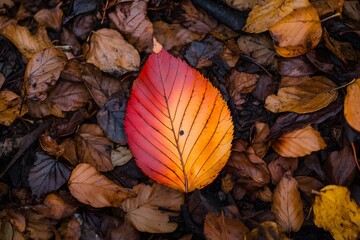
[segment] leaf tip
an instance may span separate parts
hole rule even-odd
[[[155,53],[157,53],[161,52],[161,51],[163,48],[163,46],[159,43],[155,37],[153,37],[153,47],[152,51]]]

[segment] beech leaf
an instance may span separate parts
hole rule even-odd
[[[105,207],[119,207],[124,200],[128,198],[135,197],[136,195],[135,193],[116,184],[97,171],[94,167],[89,164],[85,163],[80,163],[72,172],[70,178],[68,182],[68,186],[71,193],[76,199],[85,204],[92,205],[90,206],[98,208]]]
[[[25,95],[28,99],[35,100],[45,100],[47,97],[49,88],[53,87],[56,83],[60,76],[61,71],[63,70],[65,65],[67,61],[67,57],[64,52],[55,47],[51,47],[42,50],[33,55],[27,64],[24,79],[24,87]]]
[[[265,103],[265,108],[275,113],[288,111],[302,114],[314,112],[324,108],[334,101],[335,101],[338,95],[336,89],[336,85],[330,80],[326,78],[321,76],[315,77],[305,77],[301,79],[300,83],[293,83],[289,80],[291,83],[287,86],[281,87],[278,91],[277,95],[271,95],[266,98]],[[295,80],[293,82],[297,81],[297,78],[291,78]],[[290,79],[289,77],[284,79]]]
[[[360,78],[355,80],[355,82],[351,84],[347,87],[347,91],[344,102],[344,113],[346,121],[348,122],[350,126],[359,132],[360,132],[360,120],[359,122],[360,116],[360,108],[359,104],[354,104],[359,102],[360,100]]]
[[[57,160],[43,152],[37,152],[36,155],[36,159],[33,166],[30,171],[29,176],[29,183],[33,194],[39,196],[59,189],[68,179],[70,175],[70,169],[66,166],[61,163]]]
[[[319,132],[309,125],[305,127],[285,134],[284,134],[275,140],[272,144],[272,148],[279,154],[284,157],[302,157],[311,153],[315,151],[318,151],[325,148],[326,144],[321,136]]]
[[[159,45],[155,45],[155,51],[149,57],[133,86],[130,98],[127,107],[124,125],[128,140],[129,147],[135,158],[137,164],[143,171],[147,175],[156,181],[182,191],[190,192],[196,189],[200,189],[211,183],[216,177],[225,164],[230,154],[231,143],[233,136],[233,125],[229,109],[219,91],[205,78],[201,74],[190,67],[184,62],[172,56]]]
[[[258,227],[253,229],[248,235],[247,233],[247,240],[272,239],[286,240],[290,240],[287,236],[282,227],[280,226],[275,222],[266,221],[261,223]]]
[[[126,217],[134,226],[137,230],[152,233],[163,233],[172,232],[176,229],[178,224],[175,222],[169,222],[169,217],[174,217],[180,215],[180,208],[184,201],[184,194],[178,191],[162,185],[154,183],[150,186],[144,184],[140,184],[133,187],[134,192],[137,194],[137,198],[131,198],[124,200],[121,206],[123,210],[127,212]],[[168,208],[168,211],[164,210]]]
[[[20,96],[19,96],[15,93],[9,90],[4,89],[0,91],[0,124],[7,126],[10,126],[15,119],[23,116],[28,111],[27,106],[23,106],[21,109],[22,100]]]
[[[278,224],[284,228],[288,232],[292,231],[297,232],[301,227],[304,220],[304,215],[303,206],[297,182],[292,176],[290,172],[286,172],[281,179],[274,190],[272,206],[272,211],[276,216]]]
[[[316,196],[313,206],[314,216],[314,222],[317,227],[321,227],[330,232],[335,239],[344,239],[353,240],[358,239],[360,232],[360,208],[353,199],[350,198],[350,191],[345,187],[333,185],[328,185],[320,190]]]

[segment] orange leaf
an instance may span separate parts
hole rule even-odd
[[[360,116],[360,107],[358,103],[360,99],[360,78],[359,78],[357,79],[356,79],[354,83],[353,83],[347,87],[347,93],[345,97],[344,104],[344,113],[346,120],[352,128],[353,128],[358,131],[360,131],[360,120],[359,122]]]
[[[313,128],[309,125],[305,127],[285,134],[284,134],[277,139],[272,145],[273,149],[279,154],[284,157],[302,157],[311,153],[312,152],[320,150],[325,148],[326,144],[322,138],[319,132]]]
[[[277,221],[287,232],[293,231],[297,231],[301,228],[304,218],[303,206],[300,194],[296,180],[292,177],[290,172],[286,172],[278,184],[274,191],[272,207],[272,212],[276,215]]]
[[[186,192],[202,188],[211,183],[225,164],[230,154],[231,143],[233,136],[233,125],[229,110],[219,91],[205,78],[201,74],[190,67],[184,62],[172,56],[160,46],[155,44],[158,53],[152,53],[148,59],[134,84],[128,104],[124,123],[130,149],[134,155],[137,165],[150,177],[158,182]]]
[[[85,204],[87,204],[97,208],[104,207],[119,207],[124,200],[131,197],[135,197],[137,195],[135,193],[116,184],[97,171],[94,167],[89,164],[81,163],[72,171],[70,178],[68,182],[68,186],[71,193],[76,199]]]

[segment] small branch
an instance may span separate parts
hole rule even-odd
[[[106,12],[108,8],[109,2],[109,0],[106,0],[106,3],[103,9],[103,13],[102,17],[101,24],[103,24],[106,16]]]

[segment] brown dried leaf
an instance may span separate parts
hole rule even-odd
[[[234,70],[233,70],[227,80],[227,84],[229,91],[230,95],[233,97],[240,94],[244,94],[251,93],[256,88],[256,84],[259,78],[259,75],[255,74],[251,74]]]
[[[298,56],[300,57],[288,58],[284,58],[279,61],[278,68],[279,74],[283,76],[297,77],[308,76],[313,74],[316,73],[317,69],[307,60],[305,56]]]
[[[266,140],[270,133],[270,128],[268,124],[256,121],[254,126],[255,128],[255,134],[251,142],[251,146],[255,153],[255,154],[261,158],[263,158],[267,152],[268,148],[269,148],[271,143],[270,142]]]
[[[65,159],[73,166],[76,166],[79,162],[76,151],[76,142],[72,138],[68,138],[70,139],[67,139],[60,144],[61,145],[59,146],[64,148],[64,152],[62,156]]]
[[[266,222],[261,223],[258,227],[254,229],[248,234],[247,235],[247,240],[251,240],[268,239],[291,240],[286,236],[286,232],[285,234],[284,231],[281,226],[280,226],[275,222],[266,221]]]
[[[179,51],[183,46],[195,40],[201,40],[203,36],[203,34],[198,33],[190,31],[185,28],[179,24],[169,24],[162,21],[157,21],[153,23],[154,31],[154,35],[157,40],[165,49],[170,50],[174,48],[175,49]]]
[[[246,235],[250,230],[239,220],[233,219],[229,217],[225,216],[223,212],[218,217],[212,212],[208,212],[205,218],[204,227],[204,232],[206,239],[211,240],[242,240],[246,239]]]
[[[40,213],[48,217],[49,218],[57,220],[63,219],[72,216],[76,211],[77,207],[70,203],[60,195],[55,193],[51,193],[46,196],[46,197],[43,204],[39,206],[35,206],[35,209]]]
[[[79,128],[75,137],[75,141],[77,142],[77,154],[79,158],[80,162],[89,163],[93,166],[99,171],[108,171],[113,170],[113,166],[111,160],[111,149],[113,148],[113,144],[105,135],[99,126],[95,124],[83,124]]]
[[[277,139],[272,143],[272,148],[279,154],[284,157],[302,157],[311,153],[311,152],[318,151],[325,148],[326,144],[321,136],[319,132],[309,125],[301,129],[293,131],[289,133],[284,134]]]
[[[345,1],[344,3],[343,10],[344,14],[353,19],[357,21],[360,21],[360,5],[359,1],[355,0],[351,0],[349,1]]]
[[[34,16],[34,18],[40,26],[44,26],[55,30],[59,30],[62,24],[62,22],[63,12],[61,8],[62,2],[60,1],[54,8],[48,9],[42,9],[37,12]]]
[[[338,13],[341,15],[343,6],[344,4],[344,0],[310,0],[310,3],[314,6],[317,11],[319,16],[321,17],[327,14],[331,14]]]
[[[347,60],[353,61],[357,61],[358,57],[357,51],[353,48],[350,42],[340,42],[329,36],[329,35],[325,28],[324,33],[325,34],[323,34],[326,47],[334,54],[345,64],[347,64]]]
[[[2,35],[11,41],[26,58],[29,59],[36,53],[43,49],[50,47],[52,45],[51,41],[47,35],[46,29],[43,27],[39,27],[38,31],[36,35],[32,35],[28,29],[28,28],[18,25],[8,25],[0,30],[0,35]]]
[[[296,158],[287,158],[280,156],[270,162],[268,165],[269,170],[271,174],[271,177],[272,183],[276,185],[278,183],[285,173],[289,171],[292,175],[294,173],[298,166],[298,159]]]
[[[28,112],[27,106],[23,105],[22,104],[22,100],[20,96],[19,96],[15,93],[9,90],[4,89],[0,91],[0,124],[7,126],[10,126],[15,119],[21,117]]]
[[[232,7],[237,9],[241,11],[254,8],[255,5],[262,5],[267,1],[263,0],[255,0],[251,1],[245,0],[225,0],[226,3]]]
[[[96,170],[92,165],[85,163],[80,163],[72,172],[70,178],[68,182],[68,186],[71,193],[76,199],[85,204],[91,205],[91,206],[96,208],[107,207],[118,207],[122,204],[125,199],[134,197],[137,195],[133,192],[118,185],[107,178]]]
[[[155,183],[150,186],[144,184],[140,184],[133,187],[134,192],[136,192],[137,196],[136,198],[131,198],[124,200],[121,206],[126,213],[127,211],[126,217],[134,226],[137,230],[152,233],[163,233],[172,232],[176,229],[178,224],[175,222],[169,222],[169,217],[174,217],[179,215],[180,211],[180,207],[184,202],[184,194],[166,186]],[[164,210],[169,208],[169,211]]]
[[[286,16],[298,9],[310,6],[310,3],[306,0],[286,1],[288,0],[270,0],[272,1],[267,1],[262,5],[256,5],[250,12],[245,25],[243,29],[245,32],[254,33],[258,33],[266,31],[272,26],[278,22]]]
[[[145,51],[150,52],[152,48],[153,25],[147,17],[147,9],[148,1],[128,1],[126,2],[121,2],[116,4],[115,11],[109,13],[109,19],[114,23],[118,30],[126,36],[130,43],[136,47],[139,52]]]
[[[304,215],[303,206],[299,190],[298,189],[298,185],[296,181],[292,176],[290,172],[286,172],[282,178],[279,182],[274,191],[272,207],[272,211],[276,216],[278,224],[284,228],[288,232],[292,231],[297,232],[301,227],[303,223],[304,219]]]
[[[50,155],[55,156],[57,159],[64,154],[65,148],[57,143],[56,140],[51,137],[48,133],[44,133],[39,137],[39,141],[42,148],[42,149]]]
[[[90,37],[89,42],[84,45],[83,52],[87,62],[93,64],[105,72],[112,73],[116,75],[122,74],[128,71],[135,71],[139,69],[140,62],[140,58],[139,54],[135,48],[127,42],[119,32],[115,30],[104,28],[100,29],[100,30],[93,32]]]
[[[119,146],[111,151],[111,157],[112,165],[115,166],[121,166],[125,164],[132,159],[133,155],[132,157],[131,151],[128,148],[123,146]]]
[[[57,230],[62,239],[71,240],[79,240],[81,236],[81,225],[79,221],[76,217],[72,217],[69,221],[63,222]]]
[[[314,190],[318,191],[325,186],[324,184],[319,181],[315,178],[308,176],[296,176],[295,178],[298,183],[300,190],[308,195],[312,195]]]
[[[289,14],[280,21],[274,25],[269,28],[270,33],[275,43],[275,49],[277,53],[281,56],[286,57],[295,57],[301,55],[310,51],[317,46],[321,39],[322,33],[322,29],[320,20],[318,15],[314,7],[310,6],[301,8]]]
[[[259,190],[255,192],[254,192],[252,196],[261,200],[261,201],[270,203],[272,202],[273,194],[271,191],[271,189],[267,186],[263,187],[265,188]]]
[[[47,98],[49,89],[55,85],[60,76],[61,71],[63,70],[65,65],[67,61],[67,58],[64,52],[55,47],[51,47],[41,50],[33,55],[27,64],[25,73],[24,80],[23,90],[25,95],[28,99],[35,100],[44,100]]]
[[[344,105],[344,112],[345,118],[349,125],[356,130],[360,132],[360,120],[359,122],[360,116],[360,105],[354,103],[358,103],[360,100],[360,78],[358,78],[351,84],[347,87],[347,92],[345,96]]]
[[[5,28],[7,26],[12,25],[16,25],[17,21],[15,19],[7,17],[7,16],[0,15],[0,29]]]
[[[213,30],[218,24],[216,20],[214,18],[210,18],[207,14],[206,12],[201,9],[197,9],[192,3],[190,0],[185,0],[187,1],[182,2],[181,7],[183,9],[184,13],[183,17],[184,19],[182,22],[183,26],[185,27],[189,30],[194,32],[206,34]]]
[[[25,215],[26,219],[26,223],[27,223],[25,232],[27,238],[33,239],[48,240],[53,239],[54,235],[55,224],[56,224],[54,221],[47,218],[44,215],[33,212],[33,210],[29,209],[26,213]]]
[[[277,95],[271,95],[266,98],[265,104],[265,108],[275,113],[281,112],[285,112],[289,111],[302,114],[314,112],[324,108],[334,101],[335,101],[338,95],[336,89],[336,85],[330,80],[322,76],[316,76],[316,77],[290,78],[283,78],[282,85],[278,91]],[[285,79],[295,82],[293,83],[288,81],[285,86],[283,79]]]

